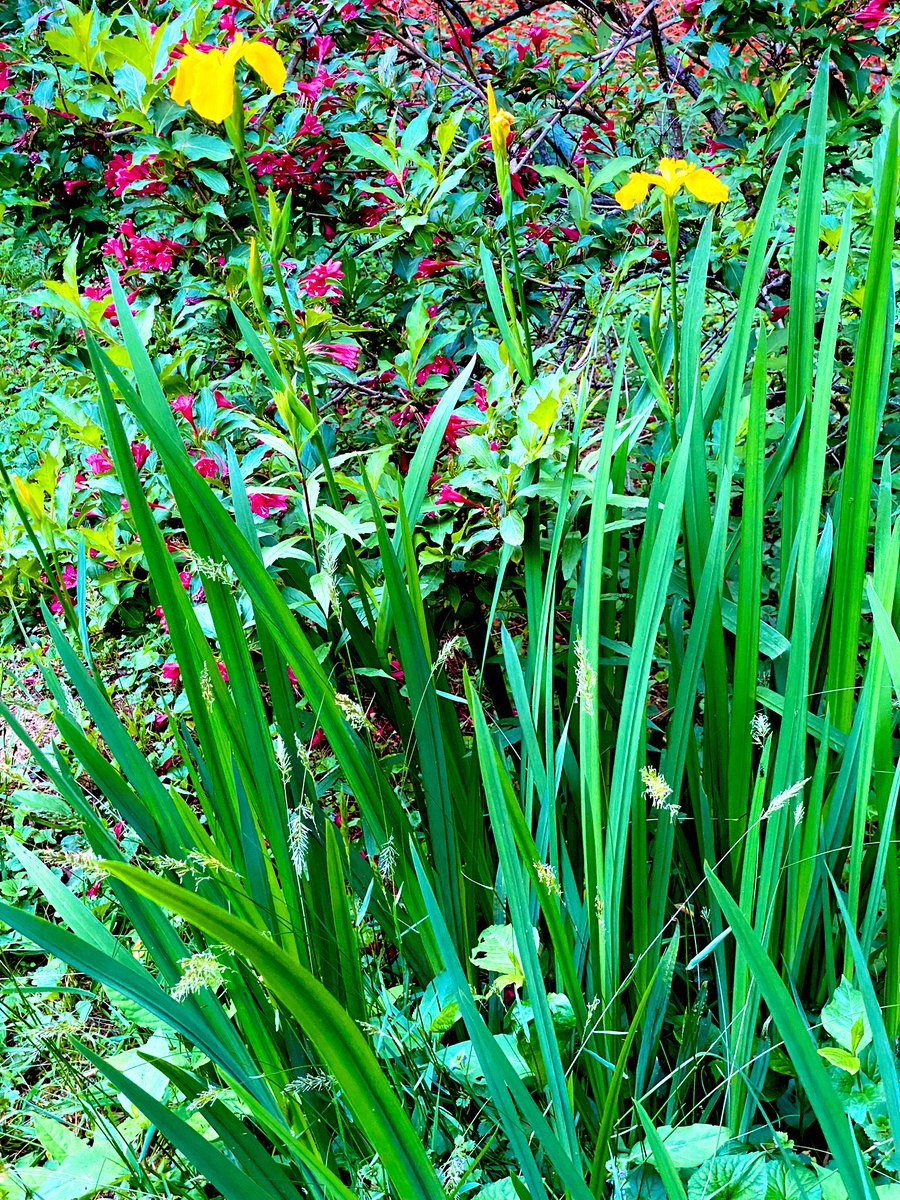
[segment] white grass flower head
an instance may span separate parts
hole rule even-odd
[[[368,717],[361,705],[350,697],[344,694],[337,693],[334,698],[337,705],[353,729],[358,732],[368,725]]]
[[[666,780],[654,767],[644,766],[640,772],[645,791],[645,795],[653,808],[665,810],[674,819],[680,815],[679,804],[670,802],[670,798],[673,794],[673,790]]]
[[[781,792],[772,799],[769,805],[763,813],[761,819],[767,819],[786,806],[793,798],[801,793],[806,785],[809,781],[809,777],[807,777]]]
[[[205,951],[180,960],[179,965],[183,975],[171,994],[172,998],[179,1001],[206,988],[215,990],[222,986],[224,979],[224,971],[215,954],[210,951]]]
[[[771,724],[767,715],[763,712],[756,712],[751,719],[751,739],[753,743],[762,746],[771,735],[772,731]]]
[[[594,712],[596,685],[596,675],[588,659],[587,650],[582,635],[579,634],[575,642],[576,668],[576,698],[586,716],[592,716]]]

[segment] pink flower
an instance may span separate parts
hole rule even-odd
[[[68,180],[63,182],[63,187],[67,195],[72,196],[77,190],[90,185],[91,180]]]
[[[195,461],[194,465],[198,472],[205,478],[217,478],[222,472],[221,464],[214,458],[207,455],[201,455]]]
[[[77,571],[74,565],[68,564],[63,568],[61,580],[62,586],[69,590],[74,589],[77,585]]]
[[[527,34],[534,49],[535,54],[539,56],[542,52],[543,47],[551,32],[543,26],[536,25],[528,27]]]
[[[120,841],[125,831],[125,822],[120,820],[114,824],[112,831],[114,836],[117,841]]]
[[[335,83],[337,77],[320,68],[310,81],[298,81],[296,86],[298,91],[314,102],[318,100],[323,89]]]
[[[117,227],[118,238],[109,237],[103,244],[101,250],[103,254],[115,258],[123,267],[145,273],[155,271],[166,272],[171,269],[175,257],[188,249],[187,245],[165,238],[155,239],[145,235],[137,235],[132,218],[128,218]]]
[[[222,661],[218,661],[216,665],[217,665],[220,675],[224,683],[229,683],[229,677],[225,665]]]
[[[452,28],[449,36],[445,44],[447,49],[463,56],[463,46],[471,51],[472,41],[472,29],[465,26],[461,26],[456,28]]]
[[[449,484],[442,484],[437,498],[437,503],[442,504],[465,505],[472,504],[459,491],[455,489]]]
[[[151,452],[149,447],[144,443],[139,441],[131,442],[131,450],[136,468],[140,470],[147,460]]]
[[[162,628],[164,632],[168,633],[169,629],[163,608],[158,605],[154,611],[154,615],[159,619]]]
[[[190,589],[192,580],[191,572],[187,570],[178,571],[178,577],[181,584],[186,590]]]
[[[90,886],[87,891],[86,897],[91,899],[95,898],[100,894],[101,888],[101,882],[97,881]]]
[[[193,428],[195,428],[195,420],[193,410],[194,398],[192,394],[179,394],[171,403],[172,411],[184,417]]]
[[[315,265],[298,281],[308,296],[314,297],[334,298],[341,295],[341,290],[336,281],[344,278],[343,272],[339,261],[332,259],[325,263]]]
[[[456,371],[456,366],[451,359],[443,355],[438,355],[431,363],[421,368],[416,375],[416,382],[417,386],[421,386],[433,375],[446,376],[452,371]]]
[[[175,684],[180,681],[181,673],[177,662],[172,661],[164,664],[161,673],[163,679],[168,683]]]
[[[444,440],[449,448],[455,452],[458,448],[458,438],[465,434],[466,430],[479,425],[479,421],[469,418],[465,418],[454,414],[449,419],[444,436]]]
[[[391,658],[390,662],[391,672],[390,670],[391,676],[401,684],[405,683],[405,676],[401,664],[397,658]]]
[[[313,342],[309,344],[308,349],[311,353],[327,358],[351,370],[356,370],[360,359],[360,347],[353,343],[325,344]]]
[[[334,49],[336,44],[334,38],[328,34],[315,36],[312,43],[315,46],[319,63],[322,63]]]
[[[235,407],[233,403],[229,401],[221,391],[215,390],[213,393],[213,397],[217,408],[224,409],[232,409]]]
[[[286,496],[276,493],[259,491],[249,493],[249,504],[252,512],[264,519],[268,518],[273,510],[277,512],[286,512],[288,506]]]
[[[460,265],[458,260],[439,260],[426,258],[421,260],[412,279],[426,279],[441,274],[452,266]]]
[[[857,23],[870,30],[876,30],[881,24],[893,20],[892,15],[887,12],[888,0],[868,0],[868,3],[854,16]]]
[[[113,465],[106,450],[101,449],[86,456],[85,462],[92,475],[97,476],[109,473],[113,470]]]
[[[131,153],[119,153],[112,157],[105,168],[103,177],[105,186],[117,196],[122,196],[127,191],[142,196],[161,195],[165,193],[167,185],[165,180],[159,178],[160,165],[156,164],[154,155],[146,158],[140,164],[134,164]]]

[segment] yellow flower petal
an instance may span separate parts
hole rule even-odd
[[[674,197],[686,184],[686,180],[692,171],[696,170],[695,166],[684,161],[667,158],[662,158],[659,164],[659,175],[654,181],[667,197]]]
[[[176,74],[171,87],[171,94],[175,103],[184,106],[188,104],[196,85],[197,69],[201,57],[191,46],[187,46],[185,55],[178,62]]]
[[[684,185],[698,200],[711,205],[727,202],[729,196],[729,189],[722,181],[711,172],[702,168],[697,168],[684,178]]]
[[[274,94],[279,95],[283,92],[286,79],[286,67],[281,57],[273,47],[263,42],[254,42],[243,45],[243,57]]]
[[[199,65],[195,69],[195,83],[192,89],[190,100],[192,106],[200,116],[217,123],[223,123],[234,111],[235,91],[235,74],[234,63],[228,61],[221,51],[213,50],[201,56]]]
[[[487,88],[487,97],[489,122],[492,122],[498,111],[492,84],[488,81]]]
[[[231,44],[224,53],[224,59],[227,65],[236,65],[244,55],[245,46],[243,34],[237,30]]]
[[[652,182],[654,177],[642,172],[631,173],[627,182],[615,192],[615,200],[624,210],[629,210],[646,200]]]

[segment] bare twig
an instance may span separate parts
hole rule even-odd
[[[647,30],[638,33],[649,13],[656,7],[658,0],[651,0],[615,45],[604,55],[595,71],[573,94],[544,127],[539,135],[530,143],[510,166],[510,170],[515,173],[532,158],[537,149],[547,138],[552,130],[574,107],[581,99],[602,77],[606,69],[624,49],[647,38]]]
[[[419,48],[412,42],[392,30],[387,30],[387,36],[389,37],[416,59],[432,67],[449,80],[479,97],[483,102],[486,98],[486,92],[477,81],[471,80],[459,75],[455,72],[448,70],[445,65],[436,60]]]

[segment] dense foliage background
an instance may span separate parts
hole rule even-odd
[[[900,880],[897,856],[900,523],[892,464],[900,423],[894,350],[899,11],[885,1],[477,6],[455,0],[96,5],[0,5],[0,325],[5,373],[0,417],[3,777],[0,867],[0,1200],[109,1197],[576,1198],[778,1200],[900,1195]],[[209,121],[171,95],[184,56],[240,43],[277,50],[288,71],[284,89],[240,62],[231,117]],[[670,158],[713,172],[729,198],[672,184]],[[654,176],[634,208],[621,188],[643,172]]]

